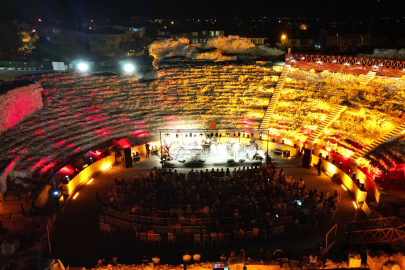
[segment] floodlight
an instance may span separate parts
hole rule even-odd
[[[131,73],[134,72],[135,68],[136,67],[132,64],[128,64],[130,63],[126,64],[125,64],[123,68],[125,69],[123,70],[127,73]]]
[[[89,68],[88,64],[86,63],[82,63],[84,62],[80,63],[77,65],[78,70],[84,72],[88,70]]]

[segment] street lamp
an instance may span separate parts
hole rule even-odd
[[[285,41],[286,37],[284,34],[281,36],[281,41]]]

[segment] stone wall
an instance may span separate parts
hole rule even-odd
[[[21,120],[39,109],[43,108],[43,103],[41,93],[43,89],[42,88],[39,82],[23,87],[13,89],[1,96],[0,101],[0,133],[14,126]]]

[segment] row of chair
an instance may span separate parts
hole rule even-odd
[[[147,228],[143,227],[139,224],[127,222],[123,223],[118,223],[123,226],[117,225],[117,226],[100,222],[100,232],[112,234],[115,228],[118,228],[127,231],[134,232],[137,239],[138,235],[138,231],[150,229],[160,236],[161,234],[170,236],[172,235],[175,237],[172,239],[168,239],[169,242],[174,241],[176,236],[185,236],[194,235],[195,242],[197,242],[195,235],[208,235],[206,226],[186,226],[174,228],[170,228],[167,226],[151,226]],[[247,231],[245,235],[240,232],[233,232],[235,240],[241,240],[245,239],[246,241],[256,239],[268,240],[268,233],[275,236],[280,235],[284,235],[285,226],[280,226],[276,227],[272,227],[267,230],[255,228],[251,231]],[[221,234],[218,238],[218,241],[225,240],[226,242],[231,239],[231,233],[227,233],[225,238],[221,240]],[[142,235],[145,233],[139,233],[140,241],[142,241]],[[213,242],[217,241],[211,239]],[[148,242],[152,240],[149,239]]]
[[[170,218],[154,218],[146,216],[130,215],[118,212],[115,212],[115,215],[100,215],[100,221],[108,223],[108,219],[115,218],[119,219],[119,220],[151,225],[164,225],[168,226],[169,224],[175,222],[176,224],[178,219],[174,217]],[[232,224],[237,223],[241,220],[248,219],[261,219],[265,217],[265,214],[257,215],[253,214],[246,216],[229,217],[207,218],[198,218],[194,221],[187,217],[179,222],[183,225],[211,225],[215,219],[219,219],[221,225],[228,225]],[[281,218],[277,218],[272,220],[273,223],[282,225],[286,225],[292,221],[292,216]],[[276,211],[269,214],[275,216],[276,216]]]

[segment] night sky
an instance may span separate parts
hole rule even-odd
[[[75,18],[82,22],[86,22],[92,19],[98,20],[108,18],[112,20],[127,18],[134,16],[145,16],[151,18],[201,18],[230,19],[239,17],[258,16],[266,16],[271,17],[280,16],[297,18],[304,17],[311,19],[349,21],[365,21],[374,17],[396,17],[403,16],[401,6],[402,0],[292,0],[288,1],[282,0],[275,1],[269,0],[202,0],[198,1],[188,0],[47,0],[0,0],[0,18],[18,18],[27,20],[39,17],[46,18],[54,17],[62,19],[70,19]]]

